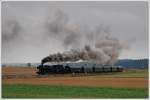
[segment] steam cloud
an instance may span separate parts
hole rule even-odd
[[[102,64],[113,64],[116,62],[122,48],[122,47],[118,39],[111,36],[109,27],[105,26],[102,24],[101,24],[97,26],[93,29],[88,27],[89,26],[85,26],[85,28],[81,27],[80,25],[74,24],[71,23],[68,17],[65,13],[60,10],[58,10],[55,15],[54,18],[56,18],[46,24],[47,25],[48,35],[52,36],[52,38],[60,39],[63,43],[64,48],[66,48],[66,52],[61,53],[51,54],[48,56],[42,59],[42,64],[46,63],[47,62],[55,62],[70,61],[74,61],[83,60],[90,61]],[[61,40],[60,38],[61,36]]]

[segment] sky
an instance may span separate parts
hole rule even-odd
[[[112,37],[117,39],[122,47],[119,53],[118,59],[137,59],[148,58],[148,2],[142,1],[136,1],[130,2],[132,1],[121,2],[117,1],[117,2],[113,1],[105,2],[99,1],[91,2],[93,1],[87,2],[80,2],[82,1],[71,2],[67,1],[63,2],[48,1],[42,2],[23,1],[19,2],[20,1],[3,1],[2,4],[2,63],[15,63],[40,62],[42,58],[54,53],[60,52],[61,53],[73,48],[80,48],[85,43],[83,39],[80,39],[81,35],[83,37],[86,36],[82,34],[89,33],[93,34],[98,31],[103,34],[108,34]],[[66,34],[72,34],[76,33],[80,35],[72,35],[66,38]],[[68,31],[63,31],[66,29]]]

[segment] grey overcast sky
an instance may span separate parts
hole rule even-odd
[[[119,59],[130,59],[148,58],[148,2],[140,1],[141,2],[136,1],[132,2],[116,2],[112,1],[106,2],[98,1],[92,2],[67,2],[69,1],[63,2],[34,2],[30,1],[22,2],[15,1],[11,2],[12,1],[2,2],[2,63],[31,62],[40,62],[41,59],[46,56],[53,53],[62,52],[67,49],[62,45],[61,36],[54,38],[53,34],[49,35],[50,33],[49,29],[55,25],[48,25],[49,22],[53,22],[55,18],[54,14],[58,11],[62,11],[62,15],[65,14],[63,18],[63,23],[67,22],[69,26],[73,28],[77,26],[83,29],[88,30],[90,27],[91,31],[95,26],[100,25],[106,27],[110,35],[118,39],[123,46],[123,48],[120,53]],[[55,20],[55,21],[60,23],[61,19]],[[52,31],[57,31],[56,29]]]

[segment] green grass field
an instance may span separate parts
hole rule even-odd
[[[101,77],[126,77],[133,78],[131,77],[138,78],[148,78],[148,70],[146,69],[131,69],[123,72],[115,73],[117,72],[107,73],[103,73],[102,72]]]
[[[57,86],[39,85],[2,85],[2,98],[148,98],[148,89],[137,89],[119,88],[107,88],[89,87],[85,87],[67,86]]]

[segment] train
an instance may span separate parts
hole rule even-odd
[[[123,71],[123,67],[119,66],[105,65],[98,64],[89,62],[79,61],[81,62],[70,62],[58,63],[58,62],[56,63],[52,62],[54,63],[50,62],[52,63],[47,63],[39,65],[37,68],[38,69],[37,74],[41,75],[56,74],[74,73],[101,73],[106,72],[104,73],[109,72],[121,72]]]

